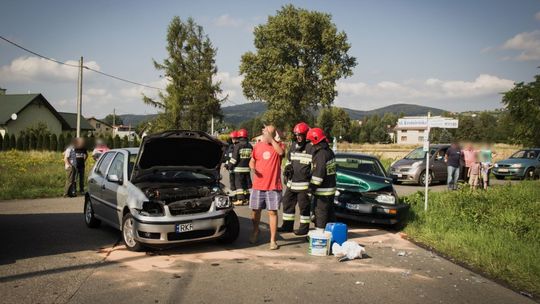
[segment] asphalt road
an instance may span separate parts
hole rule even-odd
[[[96,229],[88,229],[84,224],[82,212],[83,198],[70,198],[6,201],[0,202],[0,229],[2,236],[0,251],[0,303],[259,303],[326,302],[349,303],[533,303],[531,300],[448,261],[401,238],[398,233],[371,226],[365,226],[349,223],[349,237],[366,247],[367,255],[364,259],[340,263],[333,257],[315,257],[307,255],[307,242],[291,234],[282,234],[279,241],[281,249],[269,252],[267,226],[263,223],[263,233],[260,243],[254,246],[247,243],[250,227],[248,207],[237,208],[241,223],[241,234],[235,245],[225,246],[212,242],[184,245],[173,249],[136,253],[128,252],[120,242],[120,233],[106,226]]]

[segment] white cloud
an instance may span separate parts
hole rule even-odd
[[[502,49],[510,50],[521,51],[521,53],[513,58],[513,59],[521,61],[536,60],[540,60],[540,30],[536,30],[531,32],[526,32],[520,33],[508,40],[502,45]]]
[[[214,19],[213,23],[217,26],[220,27],[231,27],[236,28],[242,26],[245,22],[241,19],[234,18],[229,15],[230,14],[224,14]]]
[[[243,100],[242,90],[241,85],[243,78],[242,76],[234,76],[227,72],[219,72],[214,76],[214,81],[221,81],[221,87],[223,91],[220,97],[221,99],[228,95],[228,100],[233,103],[238,103],[240,98]]]
[[[441,80],[436,78],[432,78],[422,81],[414,80],[400,83],[389,81],[383,81],[373,85],[362,82],[337,82],[337,88],[340,98],[345,99],[352,97],[363,99],[378,100],[384,100],[394,102],[397,100],[415,101],[436,100],[458,98],[471,98],[499,93],[507,90],[513,87],[514,81],[487,74],[482,74],[472,81],[456,80]]]
[[[32,56],[27,58],[26,56],[14,59],[10,64],[0,67],[0,81],[5,82],[30,81],[41,82],[69,82],[76,81],[78,76],[78,68],[59,64],[42,58]],[[100,71],[99,65],[94,61],[90,61],[83,63],[89,67]],[[66,61],[66,63],[74,65],[78,65],[78,61],[70,60]],[[86,76],[90,73],[85,73],[85,78]]]

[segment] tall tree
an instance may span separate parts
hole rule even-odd
[[[123,120],[120,116],[112,114],[108,114],[103,120],[105,122],[109,124],[110,125],[123,125]]]
[[[268,103],[268,110],[265,114],[265,120],[276,124],[282,127],[288,127],[298,121],[303,120],[309,120],[311,113],[320,106],[329,107],[337,95],[335,85],[338,79],[352,75],[352,69],[356,64],[356,59],[348,54],[350,47],[346,33],[338,31],[329,14],[297,8],[292,5],[285,5],[273,16],[269,16],[266,24],[258,25],[254,31],[254,41],[255,51],[245,53],[241,59],[240,72],[244,77],[242,84],[244,95],[251,100],[260,100]]]
[[[168,57],[161,63],[154,60],[155,69],[162,71],[169,82],[166,88],[166,93],[160,92],[158,101],[143,95],[144,102],[162,110],[151,125],[152,131],[175,128],[181,128],[207,131],[209,123],[212,117],[221,118],[221,103],[227,99],[218,97],[222,92],[219,82],[215,81],[217,67],[215,61],[216,51],[209,38],[204,32],[202,27],[196,24],[192,18],[188,18],[185,23],[178,17],[174,17],[168,28],[167,39],[167,47]]]
[[[514,141],[527,145],[540,146],[540,75],[536,75],[534,81],[529,83],[520,82],[515,84],[515,87],[503,95],[502,101],[505,105],[513,122],[514,130]]]

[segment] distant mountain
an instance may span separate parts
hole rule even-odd
[[[348,108],[343,108],[353,120],[360,120],[367,116],[374,115],[383,115],[386,113],[393,113],[398,114],[402,113],[407,116],[426,115],[428,111],[433,115],[439,115],[446,111],[441,109],[417,105],[411,104],[396,104],[368,111],[356,110]],[[267,104],[260,102],[253,102],[239,105],[224,107],[222,110],[224,114],[224,121],[228,123],[237,124],[255,117],[264,113],[267,108]]]
[[[393,113],[398,114],[402,113],[407,116],[426,115],[428,111],[433,115],[439,115],[446,111],[441,109],[417,105],[411,104],[396,104],[368,111],[356,110],[348,108],[343,108],[353,120],[360,120],[367,116],[374,115],[383,115],[386,113]],[[258,102],[250,102],[248,103],[225,107],[222,108],[225,122],[236,125],[260,115],[266,111],[267,107],[266,103]],[[156,114],[141,115],[129,114],[119,115],[122,119],[125,125],[130,125],[135,126],[142,122],[155,118]]]

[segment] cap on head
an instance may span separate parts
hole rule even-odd
[[[307,139],[313,143],[313,144],[317,144],[326,139],[326,137],[323,130],[319,128],[311,128],[307,133]]]
[[[248,138],[248,133],[246,129],[241,129],[237,131],[237,137],[242,138]]]
[[[301,134],[305,135],[309,130],[310,129],[309,125],[304,122],[299,122],[301,123],[296,124],[293,130],[293,133],[296,135]]]

